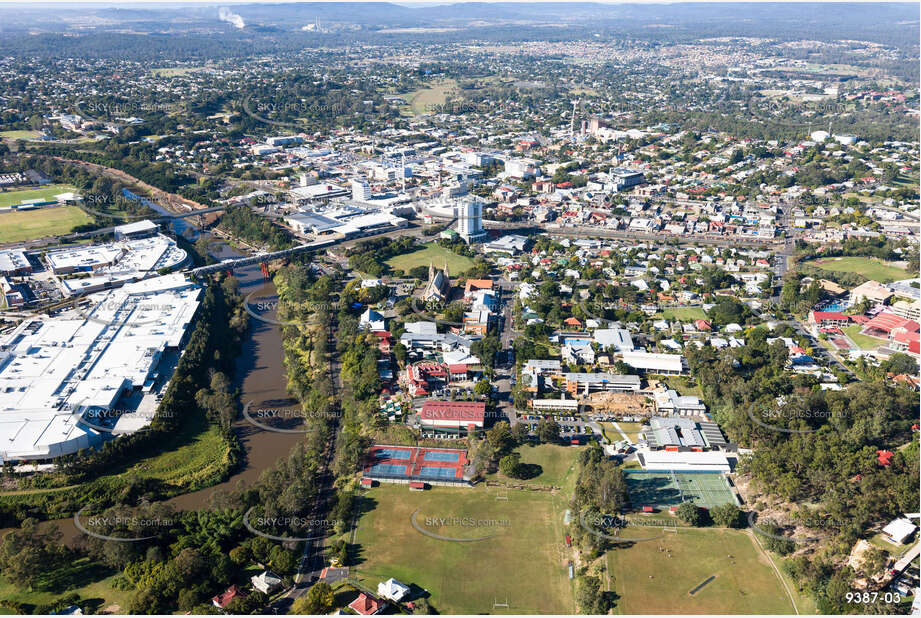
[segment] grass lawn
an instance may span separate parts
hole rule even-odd
[[[68,234],[75,226],[93,222],[92,218],[76,206],[63,206],[59,207],[22,211],[12,211],[0,213],[0,242],[17,242],[31,240],[54,235]]]
[[[436,105],[444,105],[446,102],[446,94],[457,87],[455,80],[450,79],[437,82],[428,88],[417,90],[413,92],[401,95],[408,103],[408,111],[413,115],[417,115],[432,112],[431,106]]]
[[[859,325],[852,325],[842,329],[853,342],[862,350],[874,350],[885,343],[887,343],[884,340],[861,334],[860,330],[863,328]]]
[[[678,308],[668,308],[655,314],[654,317],[659,318],[663,318],[670,321],[676,321],[689,322],[700,319],[708,319],[702,308],[698,307],[680,307]]]
[[[516,483],[533,484],[546,486],[551,485],[565,489],[573,484],[577,476],[577,459],[580,449],[569,446],[547,444],[527,445],[520,447],[517,451],[521,456],[522,463],[541,466],[541,473],[532,479],[524,480],[511,479],[498,472],[488,475],[488,479]]]
[[[25,189],[17,189],[0,192],[0,208],[6,207],[20,203],[24,200],[29,200],[40,199],[45,200],[52,199],[55,195],[68,192],[77,191],[73,186],[62,184],[50,184],[42,187]]]
[[[793,606],[769,560],[759,549],[752,538],[745,531],[722,529],[681,529],[676,533],[667,533],[653,540],[635,543],[632,547],[614,549],[606,555],[614,590],[620,596],[616,609],[620,614],[697,614],[706,613],[747,614],[793,614]],[[715,574],[714,579],[691,596],[688,592]],[[671,558],[665,551],[659,551],[660,547],[670,549]]]
[[[674,389],[681,395],[693,395],[703,400],[703,393],[699,386],[694,379],[678,376],[670,376],[659,381],[666,383],[668,388]]]
[[[216,425],[208,423],[203,414],[196,414],[188,419],[180,430],[159,445],[157,453],[140,459],[134,463],[111,470],[111,474],[98,477],[84,486],[84,490],[94,482],[102,486],[116,478],[153,478],[187,491],[196,490],[208,485],[206,481],[224,465],[228,456],[228,448]],[[71,491],[78,486],[71,485],[55,488],[19,490],[0,492],[3,497],[38,495],[55,492]]]
[[[161,454],[142,460],[127,470],[128,474],[158,479],[166,483],[187,487],[196,485],[196,480],[206,478],[219,470],[227,456],[227,447],[216,424],[208,424],[201,413],[186,422],[183,430],[175,435],[167,444],[163,444]]]
[[[618,421],[617,424],[626,435],[630,438],[631,442],[635,443],[639,441],[639,436],[638,438],[639,431],[643,424],[634,422],[624,422]],[[618,439],[622,439],[622,438],[615,428],[611,427]]]
[[[566,499],[547,492],[511,490],[501,492],[509,500],[496,500],[497,490],[483,485],[473,488],[436,487],[424,492],[410,492],[406,485],[383,484],[364,493],[362,508],[367,512],[358,520],[355,538],[358,565],[351,569],[363,586],[376,589],[378,582],[394,577],[407,585],[414,584],[430,592],[430,603],[442,614],[511,613],[546,613],[569,614],[576,612],[567,567],[567,551],[564,541],[563,513],[566,507]],[[426,536],[413,527],[409,518],[417,511],[416,522],[424,530],[454,538],[478,538],[490,536],[487,540],[467,542],[446,541]],[[451,524],[439,525],[431,518],[471,518],[477,525]],[[495,602],[508,603],[508,607],[494,607]]]
[[[32,130],[12,130],[8,131],[4,131],[0,132],[0,138],[17,139],[31,139],[37,137],[42,134],[38,131]]]
[[[840,257],[838,258],[818,259],[806,263],[813,265],[824,270],[859,274],[871,280],[875,280],[881,283],[886,283],[911,277],[908,272],[901,268],[896,267],[876,259],[867,257]]]
[[[174,67],[172,68],[159,68],[151,69],[151,73],[156,76],[163,77],[167,77],[178,76],[196,72],[201,70],[201,67]]]
[[[424,248],[405,254],[393,257],[385,262],[393,269],[406,272],[418,266],[428,267],[431,262],[438,269],[442,269],[447,262],[449,274],[453,277],[461,274],[473,266],[473,261],[469,258],[457,254],[435,243],[427,243]]]
[[[0,577],[0,599],[16,601],[34,606],[53,602],[69,593],[77,593],[81,599],[82,610],[96,608],[95,613],[113,604],[118,605],[122,614],[125,610],[132,592],[117,590],[111,585],[118,573],[100,563],[90,561],[88,558],[82,558],[66,566],[50,572],[44,571],[34,586],[32,590],[26,590],[21,586],[13,584]]]

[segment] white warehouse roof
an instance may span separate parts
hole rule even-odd
[[[168,348],[178,347],[196,311],[201,288],[179,273],[126,285],[122,288],[90,296],[88,306],[57,317],[24,321],[3,341],[0,353],[0,456],[3,460],[47,458],[73,452],[99,440],[100,434],[81,423],[82,414],[90,408],[111,409],[124,392],[149,384],[158,374],[158,366],[162,353]]]

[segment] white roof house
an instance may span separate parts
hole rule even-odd
[[[264,571],[258,575],[251,577],[251,583],[255,589],[265,594],[269,594],[282,585],[282,579],[270,571]]]
[[[391,577],[388,581],[378,583],[377,591],[379,596],[395,602],[398,602],[406,596],[410,591],[410,587],[403,584]]]
[[[374,331],[382,331],[386,330],[386,325],[385,320],[381,314],[369,307],[360,317],[359,328]]]
[[[899,544],[904,544],[909,537],[915,532],[917,526],[907,518],[897,518],[885,526],[881,532],[893,542]]]

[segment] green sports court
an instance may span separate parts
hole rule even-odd
[[[644,507],[663,509],[678,505],[689,500],[701,507],[709,509],[727,503],[739,504],[737,498],[724,474],[716,472],[657,471],[626,470],[624,475],[627,486],[630,503],[635,510],[640,510]]]

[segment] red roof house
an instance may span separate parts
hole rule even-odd
[[[362,592],[348,607],[361,615],[375,615],[381,612],[386,604],[382,601]]]
[[[571,317],[564,320],[564,325],[575,328],[581,328],[582,326],[581,321],[574,317]]]
[[[243,598],[247,596],[245,592],[238,589],[235,585],[231,585],[226,591],[213,597],[212,600],[213,605],[223,610],[234,598]]]

